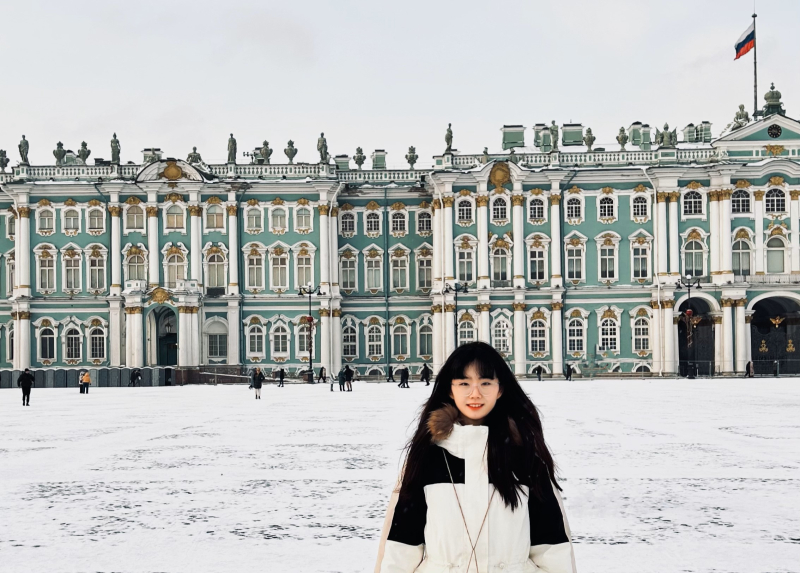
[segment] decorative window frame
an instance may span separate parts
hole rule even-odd
[[[534,358],[545,358],[550,354],[551,310],[545,306],[540,307],[531,307],[526,313],[527,337],[526,344],[527,350],[526,354]],[[532,326],[535,321],[542,321],[545,326],[545,348],[544,352],[539,351],[535,352],[531,352],[532,332]]]
[[[411,271],[411,249],[401,244],[397,244],[390,248],[390,257],[388,258],[389,268],[389,273],[390,289],[396,293],[400,294],[406,291],[411,291],[412,280]],[[394,267],[393,262],[396,260],[405,261],[406,275],[406,286],[402,288],[395,287],[393,283],[394,273],[393,274]]]
[[[543,193],[539,188],[532,190],[530,195],[528,195],[525,206],[526,219],[530,224],[538,226],[546,224],[549,219],[549,204],[547,198]],[[534,218],[530,216],[531,206],[534,201],[539,201],[542,203],[543,213],[543,218]]]
[[[47,366],[57,362],[59,358],[59,343],[58,345],[60,323],[49,316],[44,316],[31,323],[34,328],[34,333],[36,349],[36,361],[41,364]],[[44,359],[41,354],[41,331],[45,328],[49,328],[53,330],[54,337],[53,352],[54,355],[52,359]]]
[[[433,247],[427,243],[423,243],[414,250],[414,268],[415,278],[414,285],[417,292],[428,293],[431,291],[433,284]],[[419,263],[423,260],[431,260],[431,287],[421,287],[420,280]]]
[[[268,323],[259,315],[251,314],[242,321],[245,336],[244,340],[246,361],[259,363],[266,359],[267,355],[267,348],[271,341],[268,332]],[[262,348],[261,352],[255,352],[251,351],[250,342],[250,337],[255,326],[259,327],[261,331],[262,342],[261,346]]]
[[[87,291],[97,296],[108,290],[109,286],[109,264],[108,249],[100,243],[95,243],[86,247],[83,251],[85,258],[85,268],[86,278],[85,282]],[[103,261],[103,270],[104,280],[102,289],[91,289],[91,267],[90,263],[91,259],[99,259]]]
[[[222,358],[216,357],[212,358],[209,353],[209,335],[223,334],[219,332],[210,332],[212,325],[221,324],[223,327],[226,334],[230,337],[231,335],[227,319],[221,316],[211,316],[204,321],[202,331],[203,338],[202,355],[204,364],[225,364],[227,361],[227,348],[226,351],[226,357]],[[246,337],[245,344],[249,341]]]
[[[15,249],[13,248],[3,254],[5,275],[6,296],[9,297],[13,296],[13,292],[15,288],[16,279],[15,274],[16,263],[15,258]]]
[[[707,189],[701,186],[690,184],[688,187],[681,189],[680,196],[679,210],[680,212],[680,220],[683,221],[695,219],[704,221],[707,220],[708,214],[708,204]],[[701,197],[701,214],[685,214],[685,205],[686,195],[691,192],[697,192]]]
[[[504,358],[513,357],[514,349],[514,327],[513,314],[510,310],[497,308],[490,313],[490,331],[488,334],[492,345]],[[505,321],[508,326],[508,334],[507,338],[508,342],[508,352],[506,353],[500,351],[495,342],[495,338],[494,334],[496,324],[501,321]]]
[[[455,202],[453,207],[455,216],[454,219],[455,224],[464,228],[473,226],[475,224],[477,215],[477,207],[475,198],[468,190],[462,190],[460,196],[455,196]],[[471,217],[467,220],[462,220],[459,215],[459,205],[465,201],[469,203]]]
[[[311,234],[314,230],[314,225],[315,219],[314,212],[315,210],[311,202],[304,198],[300,198],[292,207],[292,227],[297,234],[304,235]],[[307,209],[309,213],[309,227],[300,227],[298,223],[298,213],[300,209]]]
[[[102,364],[108,360],[109,352],[109,333],[108,322],[101,316],[95,315],[89,317],[82,323],[84,338],[83,347],[85,350],[85,361],[97,365]],[[103,347],[104,353],[101,358],[91,358],[91,352],[92,334],[95,329],[100,329],[104,337],[104,343]]]
[[[648,233],[645,229],[639,229],[632,234],[628,236],[630,263],[630,280],[631,284],[644,284],[652,280],[653,270],[653,262],[652,258],[653,252],[653,245],[654,237]],[[647,273],[646,278],[635,278],[633,261],[634,256],[633,249],[643,247],[647,249]]]
[[[255,235],[263,233],[265,228],[265,210],[260,204],[257,199],[250,199],[243,208],[244,215],[243,224],[245,233],[251,235]],[[259,212],[261,223],[259,227],[249,227],[248,222],[250,210]]]
[[[566,223],[573,226],[582,224],[586,218],[586,210],[585,199],[583,195],[578,189],[577,193],[574,188],[568,191],[563,203],[563,216]],[[580,206],[580,217],[569,217],[569,204],[573,199],[577,200]]]
[[[735,188],[731,194],[731,218],[740,218],[742,217],[751,219],[755,219],[754,211],[754,203],[755,199],[752,191],[746,188]],[[749,210],[744,212],[735,212],[733,209],[733,195],[737,193],[745,193],[748,197],[748,202]]]
[[[305,327],[308,328],[308,323],[305,319],[306,315],[300,315],[290,322],[293,327],[294,328],[290,331],[294,338],[294,357],[302,362],[307,363],[309,362],[309,351],[300,351],[301,345],[301,339],[309,336],[306,334],[301,334],[301,330]],[[315,359],[317,356],[317,349],[318,345],[313,341],[311,351]],[[312,329],[312,341],[314,338],[314,332]]]
[[[189,277],[189,251],[182,242],[172,243],[174,242],[167,242],[161,250],[162,275],[164,278],[164,284],[166,285],[168,281],[168,261],[169,257],[175,254],[179,254],[183,257],[184,279],[175,279],[178,280],[187,280]]]
[[[228,250],[225,244],[222,242],[215,244],[212,242],[207,242],[202,249],[202,254],[203,278],[202,283],[204,292],[207,292],[207,288],[225,288],[226,292],[229,281],[229,261]],[[209,287],[209,258],[213,255],[221,255],[223,259],[224,272],[223,287]]]
[[[406,207],[403,203],[397,202],[391,206],[391,209],[389,215],[389,225],[390,235],[394,238],[403,238],[409,234],[409,228],[410,220],[409,213]],[[394,221],[396,216],[402,219],[404,224],[403,226],[404,230],[398,231],[394,231]]]
[[[2,326],[4,331],[5,355],[5,362],[13,365],[14,343],[14,321],[12,320]]]
[[[135,245],[128,243],[122,248],[122,262],[123,282],[126,282],[130,280],[129,268],[130,258],[133,256],[142,256],[144,260],[145,276],[142,280],[147,281],[149,272],[149,252],[143,243],[139,243]]]
[[[383,318],[372,314],[361,321],[363,327],[365,346],[365,353],[367,354],[367,358],[372,362],[377,362],[383,359],[386,351],[386,334],[387,336],[386,320]],[[381,336],[381,354],[369,354],[369,332],[370,328],[378,325]]]
[[[355,292],[359,292],[359,276],[358,271],[359,265],[358,260],[359,254],[359,250],[349,244],[346,244],[338,250],[339,277],[340,287],[345,294],[349,295]],[[343,272],[342,271],[342,260],[355,260],[354,270],[355,274],[355,288],[344,288],[342,281]]]
[[[621,352],[621,320],[624,310],[614,305],[605,305],[594,310],[597,315],[597,328],[598,342],[602,342],[602,322],[605,320],[612,320],[616,326],[615,346],[615,350],[605,350],[603,355],[605,359],[610,355],[615,356],[619,356]]]
[[[629,194],[629,204],[631,220],[635,223],[642,224],[648,223],[652,216],[652,199],[648,189],[642,186],[633,189],[633,193]],[[634,202],[640,198],[644,199],[644,203],[646,212],[646,216],[636,216],[634,213]]]
[[[585,359],[587,354],[588,334],[588,326],[589,312],[580,307],[572,307],[569,311],[564,313],[564,328],[565,356],[571,365]],[[574,351],[570,354],[569,347],[569,322],[574,319],[580,319],[582,323],[582,352]]]
[[[58,286],[58,265],[56,264],[55,257],[58,250],[54,245],[46,243],[42,243],[33,248],[34,257],[36,262],[35,267],[35,271],[36,291],[41,294],[46,295],[54,294]],[[41,283],[41,260],[46,258],[53,259],[54,263],[53,268],[54,277],[53,288],[49,289],[43,289]]]
[[[391,356],[393,360],[400,361],[404,361],[410,358],[412,354],[411,350],[412,332],[412,322],[407,315],[396,315],[391,318],[389,323],[390,327],[391,345]],[[406,328],[405,339],[407,353],[403,354],[396,351],[394,340],[396,330],[401,327]]]
[[[619,220],[619,203],[618,196],[611,187],[604,187],[596,198],[596,220],[601,223],[607,225],[615,223]],[[601,216],[601,202],[606,199],[610,199],[612,204],[613,216],[609,217],[605,217]]]
[[[731,234],[731,251],[732,257],[734,252],[732,248],[735,243],[741,240],[748,244],[750,255],[750,274],[755,274],[755,258],[756,254],[755,241],[755,235],[753,231],[747,227],[742,226],[742,227],[735,228]]]
[[[130,196],[121,204],[122,210],[121,216],[122,218],[122,234],[126,236],[131,233],[138,233],[146,237],[148,230],[148,216],[145,202],[141,201],[138,197]],[[128,210],[135,205],[142,210],[143,222],[143,226],[141,229],[129,228],[127,224],[127,218]]]
[[[510,196],[503,193],[490,196],[489,207],[489,213],[488,213],[491,224],[500,227],[508,225],[511,220],[511,213],[513,208],[511,196]],[[495,203],[501,199],[505,202],[506,210],[506,219],[496,219],[494,216],[494,211]]]
[[[289,204],[288,206],[282,198],[274,198],[267,208],[267,217],[269,232],[276,235],[283,235],[289,231],[289,225],[291,214]],[[282,229],[273,225],[273,215],[275,211],[280,209],[280,210],[284,211],[285,225]]]
[[[75,365],[83,362],[86,354],[85,339],[85,329],[82,322],[74,316],[70,316],[61,321],[61,331],[59,336],[61,349],[61,355],[65,364],[70,365]],[[67,333],[73,328],[77,330],[79,334],[80,345],[78,358],[67,358]]]
[[[565,236],[563,240],[564,256],[564,262],[563,277],[565,282],[569,282],[575,285],[587,282],[586,263],[588,238],[576,230]],[[566,250],[569,248],[578,248],[582,251],[581,264],[581,278],[578,280],[568,278],[568,260]]]
[[[7,213],[3,216],[5,216],[4,226],[5,230],[5,236],[7,240],[14,241],[15,239],[17,223],[17,216],[16,212],[13,207],[9,207]],[[14,221],[15,234],[10,233],[12,218]]]
[[[352,362],[356,360],[361,356],[360,349],[361,344],[360,337],[359,326],[361,323],[352,315],[346,315],[342,317],[342,347],[340,350],[342,354],[342,359],[346,362]],[[355,354],[351,356],[344,354],[344,332],[346,328],[351,328],[351,327],[355,329]]]
[[[183,235],[187,235],[188,219],[188,205],[176,194],[170,194],[167,198],[167,200],[160,205],[162,225],[162,235],[165,236],[175,232]],[[179,228],[173,228],[167,227],[168,220],[167,211],[174,206],[179,207],[182,211],[183,226]]]
[[[763,210],[765,218],[781,219],[788,215],[791,203],[790,204],[791,198],[785,189],[779,188],[769,184],[764,190],[763,203]],[[770,199],[769,194],[774,191],[779,192],[782,196],[784,209],[779,211],[768,211],[768,203]]]
[[[279,241],[272,244],[268,247],[266,252],[267,258],[267,262],[269,266],[269,289],[277,294],[281,294],[287,291],[291,286],[291,277],[289,274],[293,265],[291,248],[285,243]],[[286,281],[286,285],[276,285],[273,269],[273,259],[286,256],[286,270],[287,274]],[[265,270],[266,273],[266,265]]]
[[[352,238],[358,233],[358,217],[352,205],[346,203],[340,207],[340,213],[338,218],[338,222],[339,230],[338,228],[339,235],[345,238]],[[346,215],[353,220],[353,231],[345,231],[343,227],[343,222],[345,214]]]
[[[56,230],[56,210],[49,201],[42,203],[41,200],[39,204],[35,209],[35,234],[46,237],[55,234]],[[40,227],[40,220],[45,212],[50,213],[52,220],[52,229],[46,230],[42,230]]]
[[[780,224],[764,231],[765,236],[763,250],[764,272],[768,275],[786,275],[791,273],[791,244],[788,236],[790,232],[784,229]],[[783,267],[784,269],[782,273],[773,273],[769,272],[768,261],[768,252],[776,249],[767,246],[768,242],[774,239],[779,239],[783,244]]]
[[[708,240],[709,234],[699,227],[691,227],[679,234],[682,240],[680,250],[680,258],[681,276],[687,276],[685,265],[685,249],[688,242],[697,240],[703,248],[703,273],[703,277],[709,276],[709,260],[710,250],[708,244]]]
[[[648,362],[638,361],[633,363],[631,369],[631,373],[642,374],[642,375],[652,373],[652,364]],[[638,369],[643,367],[647,369],[646,372],[637,372]]]
[[[84,208],[85,222],[85,227],[87,234],[96,237],[101,236],[107,232],[107,219],[106,210],[99,200],[93,199],[88,202],[88,207]],[[102,224],[102,229],[91,229],[90,222],[91,215],[95,212],[100,212]]]
[[[294,288],[299,291],[301,286],[305,287],[306,285],[301,285],[299,282],[299,257],[310,256],[311,264],[311,280],[312,284],[315,284],[315,272],[316,246],[310,242],[302,241],[290,247],[293,254],[292,259],[293,278],[294,282]]]
[[[363,256],[364,274],[364,291],[373,294],[383,291],[386,285],[383,284],[384,276],[384,264],[385,262],[383,257],[384,251],[373,243],[361,251]],[[380,261],[380,272],[381,282],[379,288],[368,289],[368,280],[367,261],[376,259]]]
[[[433,219],[434,215],[428,202],[423,202],[415,212],[415,224],[416,234],[421,237],[430,237],[433,233]],[[423,214],[428,216],[430,220],[430,230],[420,230],[420,219]]]
[[[466,284],[472,284],[477,282],[478,272],[478,255],[477,251],[479,242],[477,238],[470,234],[464,233],[454,239],[454,275],[459,282],[464,282],[460,280],[458,252],[472,252],[472,261],[473,267],[472,271],[473,279]],[[491,248],[489,252],[491,253]]]
[[[85,265],[83,259],[84,249],[73,243],[69,243],[59,249],[60,256],[61,284],[61,291],[69,295],[73,295],[83,291],[84,279],[83,277],[84,267],[88,265],[88,258]],[[77,288],[69,290],[66,287],[66,282],[67,274],[66,263],[68,259],[73,260],[78,260],[79,265],[78,270],[78,284]],[[88,275],[85,283],[88,285]]]
[[[428,361],[432,360],[433,348],[433,341],[434,337],[433,330],[433,321],[431,313],[426,313],[421,315],[414,321],[416,324],[415,332],[416,346],[416,354],[418,358],[424,361]],[[421,354],[421,340],[422,330],[425,326],[431,328],[431,354]]]
[[[210,233],[219,233],[223,235],[227,235],[228,223],[228,217],[225,204],[223,202],[219,197],[213,196],[201,204],[202,210],[202,223],[203,235],[206,235]],[[207,220],[208,212],[213,207],[221,208],[222,214],[222,228],[207,228]]]
[[[248,243],[242,248],[243,260],[245,289],[252,294],[257,294],[264,291],[267,285],[266,274],[266,267],[267,263],[266,256],[268,248],[260,242],[253,241]],[[249,256],[259,256],[261,259],[261,286],[251,285],[249,279],[250,275],[248,262]]]
[[[290,359],[292,348],[292,328],[290,327],[291,321],[286,317],[280,314],[280,317],[272,320],[268,333],[268,337],[271,360],[275,362],[283,363]],[[275,338],[277,331],[282,328],[286,333],[286,350],[278,352],[275,348]]]
[[[638,305],[629,310],[630,321],[631,343],[631,354],[640,358],[644,358],[650,356],[653,350],[653,319],[652,310],[649,305]],[[638,320],[643,318],[647,319],[648,325],[648,349],[637,351],[635,348],[635,325]]]
[[[62,232],[64,236],[71,237],[76,237],[82,232],[83,226],[83,222],[82,207],[77,204],[74,200],[68,199],[63,206],[59,208],[59,218]],[[67,211],[75,211],[77,214],[77,230],[72,230],[67,228],[66,219],[66,215]]]
[[[364,235],[369,238],[379,238],[383,233],[383,218],[380,206],[374,201],[370,201],[370,202],[363,211],[363,222]],[[368,216],[373,213],[377,215],[378,219],[378,231],[369,231],[367,221]]]
[[[526,268],[527,266],[526,281],[538,286],[545,284],[549,281],[549,254],[551,239],[543,233],[539,232],[534,232],[525,239],[526,249]],[[531,259],[530,255],[532,250],[542,250],[544,253],[544,280],[540,281],[532,279]]]
[[[620,260],[619,246],[621,239],[620,235],[612,231],[607,231],[594,237],[597,253],[597,280],[598,284],[603,284],[607,286],[620,281],[620,274],[619,270]],[[601,277],[601,250],[605,247],[611,246],[614,250],[614,277],[610,279]]]
[[[457,347],[470,342],[474,342],[478,340],[478,320],[467,308],[462,310],[459,310],[456,316],[456,326],[455,343]],[[466,341],[462,343],[461,338],[462,331],[464,332],[468,331],[471,333],[471,337]],[[463,328],[461,327],[465,325],[470,325],[469,327]]]
[[[507,233],[501,237],[497,235],[493,235],[488,244],[489,270],[490,280],[493,281],[495,274],[495,269],[494,250],[501,248],[506,250],[508,254],[506,258],[506,276],[510,278],[506,279],[506,280],[510,281],[513,276],[513,242]]]

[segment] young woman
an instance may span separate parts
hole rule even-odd
[[[476,342],[458,347],[449,357],[436,378],[432,393],[422,410],[418,427],[408,445],[404,470],[389,504],[375,573],[533,573],[576,573],[570,533],[556,479],[553,459],[545,443],[538,412],[499,353],[486,343]]]

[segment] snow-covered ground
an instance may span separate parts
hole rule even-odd
[[[394,386],[358,383],[352,393],[333,392],[321,385],[266,386],[260,402],[244,387],[93,388],[86,397],[74,389],[34,389],[30,407],[22,408],[19,389],[0,391],[0,572],[371,572],[379,533],[409,424],[430,389],[415,382],[407,392]],[[800,572],[800,380],[596,381],[525,383],[543,414],[547,440],[559,463],[580,573]]]

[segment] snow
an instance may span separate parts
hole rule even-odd
[[[431,388],[414,382],[408,391],[386,384],[357,383],[352,393],[330,392],[326,385],[265,386],[261,402],[245,387],[92,388],[87,396],[74,389],[33,389],[30,407],[22,408],[19,389],[0,391],[0,483],[0,571],[249,572],[371,572],[388,497],[399,466],[401,449],[415,413]],[[527,382],[523,384],[543,414],[546,436],[560,469],[580,573],[757,572],[800,572],[800,379],[711,380]]]

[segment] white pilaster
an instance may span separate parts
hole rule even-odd
[[[486,193],[486,182],[479,182],[479,194],[476,199],[477,209],[476,208],[478,242],[477,263],[477,289],[489,288],[490,284],[489,269],[488,225],[488,209],[489,197]]]
[[[730,299],[721,299],[722,311],[723,348],[723,364],[722,373],[728,374],[733,372],[733,337],[732,304],[734,302]]]
[[[442,224],[443,212],[439,199],[434,199],[432,203],[433,221],[432,220],[433,263],[433,292],[440,292],[442,288],[442,267],[443,237]]]
[[[526,283],[525,278],[525,254],[524,231],[524,204],[525,200],[522,194],[522,182],[514,181],[514,193],[511,198],[512,208],[513,256],[512,262],[513,274],[513,283],[514,287],[524,288]]]
[[[202,334],[201,309],[195,305],[192,309],[190,316],[191,348],[191,366],[199,366],[202,362],[201,344],[202,338]]]
[[[332,296],[340,297],[339,276],[338,251],[338,230],[339,226],[338,219],[339,210],[337,206],[331,210],[331,215],[329,219],[329,244],[327,260],[330,271],[330,275],[331,287],[330,291]],[[338,356],[341,364],[341,344],[337,347],[335,343],[331,353],[334,357]],[[332,324],[336,322],[332,320]]]
[[[447,359],[454,350],[456,346],[455,327],[455,305],[450,303],[445,305],[445,310],[443,320],[443,327],[445,334],[445,351],[443,357],[443,361],[446,361]]]
[[[679,237],[679,214],[678,203],[680,196],[680,192],[674,191],[669,194],[669,266],[671,275],[680,276],[680,260]],[[666,242],[663,244],[666,246]]]
[[[552,375],[561,375],[563,372],[563,338],[562,340],[564,326],[562,320],[562,315],[563,303],[555,301],[551,303],[551,315],[550,319],[551,333],[551,345],[550,350],[553,361],[552,370]]]
[[[16,290],[16,296],[21,297],[31,297],[31,281],[35,279],[31,276],[30,263],[31,252],[30,239],[30,207],[23,206],[19,208],[19,216],[17,220],[18,227],[16,231],[15,242],[15,268],[17,289]]]
[[[791,197],[790,204],[790,234],[791,256],[791,274],[800,274],[800,202],[798,199],[800,196],[800,190],[792,190],[789,192]]]
[[[229,260],[228,270],[229,276],[228,295],[239,295],[238,274],[239,258],[243,255],[239,252],[238,241],[238,206],[234,204],[226,207],[228,218]],[[239,364],[239,354],[238,349],[235,355],[235,364]],[[229,362],[230,358],[230,335],[229,337]],[[229,317],[229,328],[232,324]],[[240,327],[237,319],[237,327]],[[238,338],[236,344],[238,345]]]
[[[189,275],[191,279],[198,281],[198,285],[202,285],[202,245],[201,241],[202,233],[202,208],[198,205],[189,205],[190,221],[190,271]]]
[[[443,316],[441,304],[432,306],[433,340],[433,370],[434,374],[438,373],[444,361],[443,342],[443,323],[442,325]]]
[[[319,344],[321,365],[325,367],[329,376],[336,376],[339,372],[332,369],[331,358],[331,332],[330,309],[326,308],[319,308],[320,318],[319,324],[320,340]],[[388,324],[385,325],[386,336],[389,336],[390,333]],[[391,349],[391,343],[387,346]],[[327,220],[327,216],[324,218]]]
[[[722,374],[724,364],[723,349],[724,337],[722,320],[723,321],[722,313],[718,311],[711,314],[714,332],[714,374]]]
[[[668,274],[667,269],[667,255],[668,251],[667,230],[667,213],[666,200],[669,193],[657,193],[657,204],[658,230],[656,240],[658,243],[657,250],[658,254],[657,267],[657,272],[660,276],[664,276]]]
[[[109,353],[108,357],[110,366],[122,366],[122,300],[118,297],[108,298],[109,308]]]
[[[143,310],[141,306],[130,306],[126,305],[125,309],[126,327],[126,365],[131,368],[140,368],[144,366],[144,348],[143,325]]]
[[[444,214],[442,223],[444,226],[444,260],[443,277],[444,281],[452,283],[454,280],[454,271],[453,260],[454,256],[453,217],[453,207],[454,199],[451,194],[452,188],[452,183],[445,183],[446,194],[443,198],[444,207],[443,212]]]
[[[240,333],[242,329],[241,319],[239,309],[239,302],[236,300],[229,300],[227,308],[227,318],[229,334],[228,335],[228,352],[227,363],[232,365],[240,363]]]
[[[31,332],[30,309],[28,302],[18,305],[17,318],[15,325],[15,342],[18,342],[18,352],[15,356],[16,369],[21,370],[31,367]]]
[[[561,219],[560,212],[560,204],[561,194],[554,194],[551,190],[550,201],[550,226],[551,240],[550,253],[551,259],[550,263],[551,279],[551,284],[554,289],[563,286],[562,270],[561,265],[561,258],[563,246],[561,243],[560,230]],[[561,368],[561,361],[559,361],[559,368]]]
[[[720,241],[728,240],[728,236],[721,236],[720,225],[720,212],[719,191],[712,191],[708,192],[709,206],[710,252],[710,273],[715,283],[719,283],[719,277],[721,269],[720,262]]]
[[[192,340],[190,314],[187,311],[187,307],[181,305],[178,309],[178,366],[185,367],[191,365],[191,350]]]
[[[655,373],[663,373],[662,352],[661,343],[662,335],[661,330],[662,318],[662,314],[660,310],[660,306],[657,300],[652,300],[650,303],[653,318],[650,330],[650,342],[652,354],[652,371]]]
[[[750,310],[745,310],[745,319],[746,357],[747,361],[753,361],[752,352],[751,327],[751,321],[754,311]]]
[[[476,305],[479,312],[478,323],[478,331],[477,336],[478,340],[488,344],[491,340],[490,335],[490,316],[491,304],[485,303]]]
[[[725,189],[720,192],[720,262],[719,260],[722,283],[733,281],[732,261],[731,216],[732,210],[731,201],[732,191],[729,189]]]
[[[341,308],[334,308],[332,311],[332,323],[331,328],[333,342],[332,340],[331,356],[333,372],[338,374],[342,367],[342,331]]]
[[[114,205],[109,207],[111,218],[111,237],[110,241],[111,245],[110,250],[111,277],[110,296],[120,296],[122,289],[121,278],[122,264],[120,238],[120,217],[121,207]]]
[[[160,259],[158,217],[158,206],[154,200],[153,204],[146,207],[146,211],[148,218],[148,227],[147,231],[148,245],[148,259],[149,263],[148,276],[148,283],[151,288],[159,286],[160,282]]]
[[[747,342],[745,316],[745,306],[747,302],[747,298],[735,299],[735,327],[736,367],[735,369],[737,373],[744,373],[746,364],[748,360],[747,355]]]
[[[526,344],[526,336],[527,332],[525,316],[526,303],[513,303],[514,313],[514,329],[513,333],[514,353],[514,369],[515,375],[520,376],[526,374],[526,363],[527,359]]]
[[[330,260],[331,256],[330,251],[329,218],[329,206],[321,203],[318,207],[319,214],[320,234],[320,284],[323,293],[330,295]],[[330,372],[330,363],[325,363],[326,369]],[[386,234],[388,229],[383,229]],[[383,286],[388,289],[388,284]]]
[[[666,373],[673,373],[677,371],[677,360],[675,343],[677,327],[673,320],[673,314],[674,300],[662,300],[662,323],[664,326],[664,367],[663,371]]]
[[[764,249],[764,227],[763,223],[764,211],[764,205],[763,201],[764,191],[754,191],[754,211],[755,219],[754,223],[755,245],[755,275],[764,275],[765,250]]]

